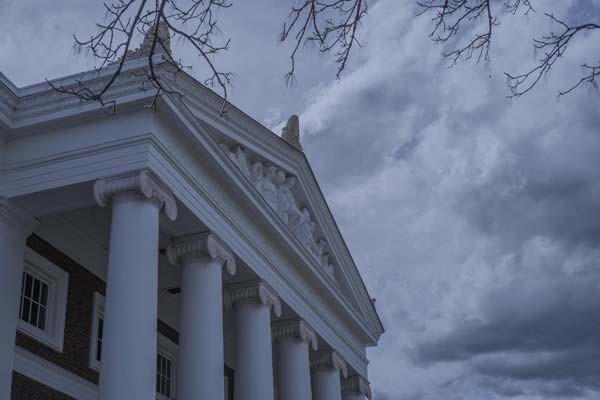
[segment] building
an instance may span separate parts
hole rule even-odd
[[[0,399],[29,399],[136,400],[140,399],[333,400],[370,398],[366,347],[376,346],[384,328],[298,142],[298,120],[292,117],[282,139],[231,105],[224,117],[220,112],[224,100],[185,73],[161,75],[169,88],[183,95],[162,94],[156,98],[156,108],[146,107],[157,92],[141,87],[145,63],[133,54],[107,95],[118,104],[116,115],[108,116],[97,102],[85,102],[52,89],[47,83],[18,88],[0,73],[0,345]],[[56,80],[55,85],[102,85],[110,78],[110,69],[97,76],[93,71]],[[156,70],[163,73],[163,64],[159,56]]]

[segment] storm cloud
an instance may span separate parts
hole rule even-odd
[[[290,90],[283,85],[289,47],[276,44],[276,35],[287,12],[288,2],[273,1],[263,7],[239,1],[223,15],[224,32],[232,37],[232,51],[218,60],[237,75],[231,101],[276,131],[292,112],[300,114],[303,146],[380,313],[387,330],[378,347],[370,350],[370,377],[376,400],[595,399],[600,396],[600,225],[600,95],[581,90],[557,100],[556,94],[578,78],[579,64],[592,54],[597,56],[598,37],[587,36],[570,48],[568,54],[534,92],[516,100],[509,101],[503,71],[520,72],[533,64],[531,38],[552,29],[542,10],[577,19],[599,14],[600,4],[595,0],[535,1],[536,14],[504,20],[496,31],[491,65],[466,63],[447,70],[440,48],[428,39],[431,27],[427,18],[416,18],[415,1],[378,0],[373,4],[361,32],[362,47],[353,54],[348,72],[337,82],[331,59],[306,48],[298,68],[298,85]],[[20,85],[82,70],[90,60],[72,57],[70,33],[91,31],[88,24],[101,14],[71,1],[60,1],[46,11],[35,2],[0,2],[0,22],[8,34],[0,37],[0,69]],[[188,48],[174,48],[188,63],[195,58]]]

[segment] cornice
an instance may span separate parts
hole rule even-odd
[[[272,323],[272,334],[273,340],[285,337],[293,337],[309,343],[314,351],[316,351],[318,347],[318,342],[315,330],[305,321],[301,319],[288,320],[276,321]]]
[[[366,397],[370,400],[372,399],[372,395],[370,385],[368,381],[360,375],[350,375],[341,381],[342,392],[355,393],[360,394]]]
[[[95,200],[101,207],[105,207],[112,199],[124,196],[141,196],[156,203],[160,210],[163,209],[169,219],[175,220],[177,216],[177,208],[175,198],[149,171],[143,170],[138,172],[105,178],[98,180],[94,183],[93,192]]]
[[[260,281],[252,281],[229,285],[225,292],[223,301],[226,307],[230,308],[234,303],[241,302],[260,303],[273,308],[274,313],[277,317],[281,316],[281,305],[279,297],[276,293],[267,283]]]
[[[183,237],[175,238],[169,245],[167,252],[168,259],[172,264],[176,265],[180,260],[199,256],[219,260],[226,268],[230,275],[235,275],[236,269],[236,264],[233,252],[213,233],[207,231],[196,234],[188,235]]]
[[[335,350],[325,350],[323,351],[314,352],[310,354],[310,364],[311,368],[317,370],[325,368],[328,369],[335,369],[339,371],[345,379],[348,375],[347,366],[346,362],[342,356]]]

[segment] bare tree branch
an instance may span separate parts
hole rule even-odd
[[[281,42],[291,39],[294,44],[290,57],[290,69],[286,76],[287,83],[293,83],[295,75],[297,53],[301,45],[309,43],[316,43],[320,52],[325,53],[335,50],[335,60],[338,65],[336,77],[340,78],[347,65],[352,49],[354,45],[360,46],[357,36],[357,30],[363,18],[367,15],[368,7],[367,0],[301,0],[297,6],[293,6],[288,20],[284,25],[280,37]]]
[[[215,15],[217,11],[232,6],[227,0],[116,0],[104,4],[106,12],[105,22],[97,24],[97,33],[85,41],[75,37],[75,47],[78,52],[85,51],[97,60],[96,73],[99,75],[105,71],[110,71],[110,77],[100,89],[94,89],[79,80],[76,85],[59,86],[47,81],[55,90],[76,96],[83,101],[98,101],[102,106],[111,105],[114,113],[114,101],[107,100],[106,96],[108,91],[123,72],[125,61],[135,58],[146,60],[147,67],[144,73],[147,79],[142,82],[142,89],[154,88],[156,93],[150,105],[154,107],[160,93],[180,94],[168,90],[156,68],[157,57],[161,56],[161,62],[167,62],[169,73],[176,74],[186,68],[182,63],[173,59],[170,49],[171,39],[179,39],[192,45],[210,71],[209,77],[203,82],[207,85],[220,88],[226,101],[231,78],[231,73],[219,71],[213,61],[212,56],[228,49],[230,40],[216,44],[215,39],[219,32]],[[132,41],[136,33],[145,36],[142,45],[136,49],[132,49]]]
[[[499,17],[511,17],[522,11],[523,16],[527,16],[535,10],[530,0],[506,0],[502,3],[489,0],[428,0],[416,2],[420,8],[419,15],[432,14],[433,31],[429,34],[433,41],[442,44],[454,45],[453,49],[442,54],[449,59],[451,68],[461,59],[469,61],[475,54],[477,62],[481,61],[490,62],[490,49],[494,28],[500,24]],[[577,38],[600,28],[599,24],[591,22],[575,25],[570,25],[563,20],[557,18],[551,13],[544,14],[560,27],[559,33],[552,32],[538,39],[533,39],[535,54],[542,53],[542,57],[537,60],[536,65],[526,72],[519,74],[506,73],[509,92],[508,98],[514,98],[530,92],[551,69],[558,60],[562,58],[571,42]],[[581,77],[566,89],[559,91],[559,96],[566,95],[584,84],[597,89],[597,81],[600,74],[600,60],[592,63],[586,62],[580,66],[583,72]],[[465,36],[458,33],[465,31]]]
[[[510,93],[509,98],[519,97],[531,91],[545,75],[547,75],[558,60],[563,57],[569,45],[576,37],[591,31],[600,30],[600,25],[595,23],[588,23],[571,26],[564,21],[557,18],[552,14],[546,14],[549,18],[559,26],[561,30],[557,33],[552,31],[539,39],[533,39],[536,52],[541,52],[542,56],[538,61],[536,66],[524,73],[515,75],[509,73],[505,73]],[[559,96],[570,93],[577,88],[583,85],[589,85],[594,88],[597,88],[597,79],[600,75],[600,61],[591,65],[587,63],[582,64],[583,76],[568,88],[564,90],[559,91]]]

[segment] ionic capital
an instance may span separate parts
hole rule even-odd
[[[341,373],[344,378],[348,376],[347,370],[347,366],[346,362],[342,356],[338,352],[334,350],[328,350],[324,351],[314,352],[310,354],[310,364],[311,368],[315,369],[328,368],[333,368],[337,370]]]
[[[356,393],[365,396],[370,400],[372,397],[370,385],[366,379],[360,375],[352,375],[342,380],[342,392]]]
[[[170,262],[175,265],[182,259],[190,257],[207,257],[219,260],[226,268],[231,275],[234,275],[236,271],[236,266],[234,254],[215,234],[207,231],[174,239],[170,244],[167,250],[167,255]]]
[[[313,350],[316,351],[318,345],[316,332],[314,330],[305,320],[298,319],[278,321],[272,323],[272,336],[274,340],[283,337],[294,337],[307,342],[312,345]]]
[[[159,208],[164,210],[169,219],[175,220],[177,215],[177,208],[175,200],[171,193],[148,171],[144,170],[136,172],[97,180],[94,185],[93,190],[94,196],[96,201],[101,207],[105,207],[112,199],[122,196],[141,196],[157,204]]]
[[[15,205],[12,201],[5,198],[0,198],[0,223],[7,223],[9,228],[5,229],[0,226],[0,233],[9,234],[8,230],[12,231],[15,234],[19,236],[22,235],[26,237],[30,235],[34,231],[38,224],[36,219]]]
[[[281,314],[281,304],[278,296],[274,290],[267,284],[261,281],[254,281],[250,282],[245,282],[237,284],[229,285],[224,296],[224,303],[227,308],[231,307],[235,302],[242,302],[259,303],[272,307],[274,312],[278,318]]]

